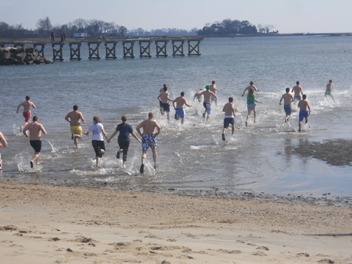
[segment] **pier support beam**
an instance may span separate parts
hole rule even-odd
[[[156,50],[156,56],[159,57],[165,57],[169,56],[167,54],[167,46],[168,40],[155,40]]]
[[[96,41],[98,42],[88,42],[89,58],[89,60],[95,59],[99,60],[100,59],[99,52],[100,41]]]
[[[73,61],[71,60],[76,60],[80,61],[81,60],[80,51],[81,46],[81,42],[71,42],[69,43],[70,49],[70,60]]]
[[[150,50],[151,42],[153,41],[149,40],[141,40],[139,41],[140,51],[140,58],[151,58]]]
[[[186,42],[188,42],[188,56],[199,56],[201,55],[199,49],[200,44],[201,40],[200,39],[196,39],[194,40],[190,39]]]
[[[116,56],[116,46],[118,42],[116,41],[105,41],[104,43],[106,51],[106,55],[105,58],[108,59],[114,59],[118,58]]]
[[[43,57],[44,57],[44,53],[45,43],[34,43],[33,46],[34,49],[38,54],[39,55]]]
[[[63,61],[62,50],[64,44],[60,42],[52,42],[53,56],[53,61]]]
[[[134,43],[135,41],[130,40],[127,40],[123,41],[123,52],[125,60],[127,58],[135,58],[134,56],[134,52],[133,47],[134,49]]]
[[[185,56],[183,50],[184,44],[184,40],[172,40],[173,52],[173,57],[180,56],[178,57],[183,57]]]

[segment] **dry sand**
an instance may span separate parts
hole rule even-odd
[[[331,206],[287,203],[222,198],[190,197],[167,195],[62,187],[26,185],[0,183],[0,263],[125,263],[247,263],[352,263],[352,209]]]

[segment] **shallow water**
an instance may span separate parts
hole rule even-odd
[[[3,157],[4,169],[0,179],[26,183],[39,183],[130,190],[147,190],[161,192],[204,193],[263,193],[279,195],[292,195],[320,196],[328,193],[333,196],[352,196],[352,172],[350,163],[339,164],[328,162],[318,155],[314,155],[314,146],[319,146],[317,150],[336,160],[351,154],[347,149],[340,152],[335,149],[329,154],[330,144],[323,144],[328,141],[349,140],[351,133],[351,84],[352,53],[350,37],[273,37],[269,38],[241,38],[205,39],[201,44],[201,57],[135,59],[126,61],[120,57],[116,60],[88,61],[87,51],[82,50],[82,62],[69,62],[69,51],[64,52],[66,60],[49,65],[0,68],[0,96],[1,128],[9,142],[9,147],[1,151]],[[94,154],[89,137],[84,137],[79,149],[75,149],[71,140],[68,124],[63,117],[71,110],[73,104],[78,104],[89,124],[94,115],[99,115],[107,132],[111,135],[122,114],[127,114],[131,125],[136,126],[151,110],[163,128],[158,140],[158,170],[153,170],[151,153],[148,153],[145,175],[139,175],[141,147],[133,138],[126,168],[115,157],[117,147],[116,138],[108,145],[101,169],[95,169]],[[165,116],[160,116],[156,98],[163,83],[169,84],[171,99],[185,91],[187,100],[191,100],[195,91],[214,79],[220,91],[218,107],[213,106],[213,115],[208,123],[201,119],[202,105],[196,101],[188,110],[184,126],[172,119],[167,123]],[[16,108],[26,95],[30,95],[37,107],[32,113],[38,115],[49,134],[43,138],[42,164],[33,170],[29,169],[29,161],[33,153],[26,138],[18,133],[23,120],[21,114],[16,115]],[[278,101],[287,86],[292,88],[296,80],[300,80],[304,91],[308,96],[312,110],[309,122],[302,133],[297,132],[297,112],[294,112],[289,125],[283,122],[284,112]],[[245,99],[241,97],[242,91],[252,79],[259,89],[258,98],[264,104],[258,104],[257,124],[250,118],[249,127],[244,126],[246,111]],[[226,142],[221,141],[221,135],[223,115],[221,111],[229,96],[233,96],[237,110],[235,137],[231,137],[228,132]],[[325,85],[329,79],[334,79],[336,103],[324,98]],[[307,149],[302,156],[303,146],[312,147],[312,154]],[[48,46],[46,53],[50,59],[50,51]]]

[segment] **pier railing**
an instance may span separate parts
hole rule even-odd
[[[63,42],[59,41],[38,41],[34,40],[16,41],[0,41],[0,47],[7,47],[9,46],[18,47],[32,46],[38,54],[44,57],[45,45],[51,45],[53,57],[52,61],[63,61],[63,46],[68,44],[70,52],[70,60],[81,60],[81,49],[83,43],[87,43],[89,60],[97,60],[101,59],[99,51],[100,45],[103,43],[105,47],[105,59],[117,59],[117,44],[122,42],[122,57],[125,59],[131,59],[135,58],[135,44],[138,43],[139,47],[139,58],[152,58],[151,51],[153,42],[155,46],[155,57],[168,57],[167,46],[171,41],[172,49],[172,57],[182,57],[186,56],[184,47],[186,42],[188,47],[187,52],[187,56],[200,56],[200,44],[204,37],[194,36],[188,36],[184,37],[165,37],[137,38],[109,39],[105,38],[101,39],[67,39]]]

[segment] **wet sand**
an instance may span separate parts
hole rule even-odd
[[[1,216],[0,221],[0,254],[2,263],[192,263],[352,263],[352,209],[335,206],[285,203],[239,199],[196,197],[102,190],[4,183],[0,183]]]

